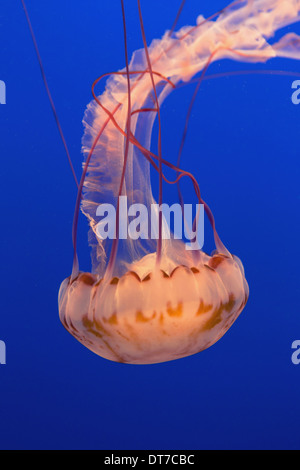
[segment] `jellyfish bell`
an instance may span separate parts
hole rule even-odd
[[[182,240],[166,239],[139,239],[121,238],[117,229],[117,239],[110,243],[98,237],[96,210],[100,204],[109,203],[118,208],[118,197],[127,196],[129,204],[142,204],[149,208],[154,202],[150,178],[150,164],[155,165],[162,181],[162,166],[169,164],[159,155],[157,160],[150,150],[152,128],[162,102],[180,81],[188,81],[200,71],[202,79],[210,63],[225,58],[247,62],[263,62],[275,57],[300,58],[300,38],[293,33],[286,34],[279,42],[272,44],[267,40],[279,29],[299,20],[300,0],[258,0],[254,1],[237,1],[206,21],[200,16],[195,26],[183,28],[175,33],[167,32],[162,39],[153,41],[148,49],[144,42],[144,49],[135,52],[126,69],[112,75],[107,79],[105,91],[88,105],[84,118],[85,132],[83,139],[84,169],[77,205],[87,217],[90,226],[89,240],[92,250],[92,273],[79,272],[76,262],[71,276],[63,281],[59,294],[59,314],[64,327],[85,346],[100,356],[113,361],[136,364],[158,363],[184,357],[206,349],[221,338],[237,318],[247,302],[249,291],[241,261],[227,250],[217,235],[213,218],[208,206],[204,206],[214,232],[216,251],[210,256],[200,250],[188,252]],[[161,228],[165,222],[162,217]]]
[[[134,266],[119,278],[115,277],[107,284],[95,275],[83,272],[72,282],[68,278],[62,283],[59,296],[60,316],[63,324],[70,333],[82,343],[98,355],[113,361],[137,364],[146,364],[168,361],[191,355],[208,348],[224,335],[243,309],[248,297],[248,286],[239,263],[232,257],[216,254],[211,257],[203,253],[199,264],[191,266],[180,264],[174,268],[155,270],[155,259],[148,255],[140,262],[145,263],[145,267]],[[162,265],[167,260],[163,258]]]

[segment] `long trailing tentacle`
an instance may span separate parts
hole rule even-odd
[[[79,186],[75,171],[69,151],[60,122],[58,116],[52,97],[48,84],[46,76],[41,58],[33,29],[28,12],[26,5],[24,0],[21,0],[30,32],[39,64],[41,72],[42,77],[46,91],[52,110],[58,130],[66,153],[69,165],[71,169],[73,177],[78,189]]]
[[[269,49],[263,50],[258,50],[251,53],[235,50],[229,47],[223,47],[222,50],[230,52],[229,57],[236,56],[240,56],[242,60],[246,59],[248,61],[264,61],[271,57],[276,57],[275,49],[270,46]],[[228,15],[224,17],[223,15],[229,8],[234,14],[240,11],[231,9],[241,3],[246,4],[245,10],[250,11],[254,4],[252,1],[245,2],[244,0],[240,0],[233,3],[227,7],[221,10],[207,19],[199,22],[196,26],[192,27],[181,36],[176,38],[181,41],[202,25],[219,15],[222,15],[222,21],[227,21]],[[122,104],[120,102],[110,114],[107,119],[102,125],[89,152],[89,154],[86,160],[84,170],[85,175],[84,175],[81,188],[79,192],[82,191],[83,183],[91,157],[99,139],[108,123],[112,121],[115,126],[114,116]],[[285,43],[281,42],[277,49],[277,56],[281,54],[287,57],[296,55],[294,51],[290,51],[291,44],[297,40],[290,37],[290,40]],[[175,42],[170,43],[169,48],[162,50],[160,54],[151,62],[149,68],[149,60],[148,63],[148,68],[144,70],[134,83],[132,88],[132,90],[147,72],[149,74],[156,61],[158,61],[162,54],[166,54],[175,44]],[[131,142],[139,148],[137,140],[130,134],[129,141]],[[160,166],[165,163],[160,155],[158,155],[159,163]],[[156,90],[153,78],[153,74],[151,74],[152,82],[154,86],[152,87],[155,95]],[[209,209],[205,206],[211,223],[213,220],[209,213]],[[145,150],[140,148],[143,155],[150,156]],[[155,110],[158,114],[160,108],[156,105],[155,109],[151,109],[151,111]],[[77,216],[78,219],[79,200],[77,200]],[[163,178],[161,167],[160,170],[160,182]],[[134,110],[134,113],[143,112],[140,110]],[[150,112],[150,107],[143,110],[149,112]],[[144,46],[145,54],[147,55],[146,49]],[[218,243],[218,237],[215,237]],[[127,77],[129,76],[127,69]],[[157,95],[156,100],[158,104]],[[213,228],[215,229],[213,221]],[[179,170],[177,165],[177,171]]]
[[[74,249],[74,257],[72,277],[76,277],[79,268],[76,251],[78,218],[83,186],[85,181],[89,163],[99,140],[109,122],[113,123],[123,135],[125,139],[125,148],[123,172],[125,172],[129,142],[138,148],[143,156],[147,159],[154,169],[159,172],[160,184],[163,180],[170,184],[178,184],[182,177],[189,177],[193,184],[198,201],[204,204],[205,210],[213,228],[217,248],[227,252],[216,231],[214,218],[209,208],[201,197],[199,185],[192,174],[179,168],[182,149],[186,135],[190,111],[192,107],[201,83],[205,80],[231,76],[259,74],[281,75],[299,77],[299,73],[286,71],[266,70],[233,71],[224,73],[206,74],[207,70],[212,58],[202,72],[200,78],[190,80],[189,83],[197,82],[196,89],[190,104],[177,164],[174,165],[162,158],[161,149],[161,139],[159,135],[159,155],[156,155],[142,146],[130,130],[130,118],[137,113],[155,112],[160,114],[154,76],[158,76],[175,89],[175,86],[169,78],[154,70],[153,67],[163,54],[168,53],[174,46],[174,42],[151,62],[147,47],[141,14],[140,2],[138,1],[145,52],[149,68],[142,70],[129,71],[128,56],[126,63],[126,71],[114,72],[114,74],[126,75],[128,86],[128,112],[126,132],[119,126],[114,116],[120,105],[111,112],[103,106],[108,117],[101,127],[94,141],[84,166],[80,183],[78,182],[67,145],[57,113],[50,91],[36,40],[25,2],[21,0],[39,64],[44,84],[56,123],[78,191],[75,209],[72,234]],[[131,91],[130,76],[138,75],[137,81],[133,85],[133,89],[146,73],[150,75],[155,98],[154,103],[157,105],[153,108],[146,107],[133,110],[130,109],[130,95]],[[299,37],[291,33],[283,37],[277,44],[272,46],[276,56],[300,58],[299,47]],[[229,5],[185,31],[183,35],[177,37],[177,41],[182,41],[207,22],[214,19],[241,4],[246,4],[250,13],[255,5],[253,0],[236,0]],[[255,53],[238,51],[228,47],[227,50],[232,54],[240,56],[242,60],[250,57],[255,61]],[[174,170],[177,176],[173,181],[166,178],[162,169],[162,165]],[[171,38],[186,0],[184,0],[181,3],[174,22],[168,34]],[[268,50],[265,56],[259,51],[256,57],[258,59],[270,57]],[[105,74],[94,81],[93,88],[103,76],[111,74]],[[177,89],[188,84],[184,83],[175,85]],[[94,100],[99,104],[101,103],[93,92]],[[124,7],[123,0],[121,0],[124,20]],[[127,47],[124,52],[127,54]],[[120,189],[122,185],[121,178]]]
[[[113,241],[111,252],[106,272],[106,277],[109,278],[112,273],[114,265],[118,247],[119,227],[119,199],[122,193],[125,178],[125,174],[127,163],[129,148],[130,141],[131,117],[131,88],[130,83],[129,64],[127,42],[127,35],[126,22],[124,0],[121,0],[122,18],[123,22],[124,44],[124,48],[126,68],[127,90],[127,99],[128,97],[127,110],[126,135],[125,140],[124,159],[118,195],[116,213],[116,236]]]
[[[175,29],[177,25],[178,21],[183,9],[186,2],[186,0],[182,0],[182,1],[176,15],[175,19],[171,28],[169,32],[169,36],[171,36]]]
[[[78,264],[77,249],[77,233],[78,223],[80,204],[83,188],[84,183],[86,178],[89,165],[93,154],[101,136],[111,120],[113,122],[112,118],[119,109],[121,105],[119,102],[109,116],[101,126],[89,150],[84,166],[81,179],[79,184],[78,193],[76,201],[74,215],[73,219],[72,236],[73,245],[74,253],[72,274],[71,278],[73,279],[77,277],[79,268]],[[180,41],[193,32],[196,28],[200,27],[207,22],[212,19],[223,13],[229,9],[234,5],[241,3],[242,0],[238,0],[223,9],[212,15],[208,18],[199,23],[194,27],[190,28],[183,37],[177,39]],[[151,71],[154,64],[159,60],[161,56],[164,52],[168,52],[176,43],[173,43],[168,50],[161,53],[151,65]],[[137,79],[135,84],[132,86],[135,87],[147,72],[149,74],[149,70],[145,70]],[[160,159],[160,165],[164,162]],[[160,173],[160,179],[162,182],[162,176]],[[152,76],[152,81],[153,79],[153,73]]]
[[[159,103],[157,94],[156,87],[153,75],[152,66],[148,50],[142,13],[141,8],[140,0],[137,0],[138,4],[139,18],[142,36],[145,53],[149,71],[157,109],[158,123],[158,145],[159,167],[159,188],[158,203],[160,207],[162,205],[163,197],[162,174],[162,152],[161,129],[161,116]],[[159,265],[161,257],[162,241],[162,214],[160,210],[159,215],[159,232],[157,246],[157,265]]]

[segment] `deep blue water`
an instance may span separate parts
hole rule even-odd
[[[292,77],[252,75],[225,78],[204,82],[194,107],[183,157],[185,167],[197,176],[203,196],[213,209],[219,232],[228,248],[242,259],[250,289],[250,298],[242,314],[226,335],[211,348],[195,356],[160,365],[134,366],[113,363],[96,356],[67,333],[58,319],[57,294],[61,281],[70,274],[72,261],[71,228],[76,191],[44,88],[25,17],[20,1],[2,0],[0,8],[0,79],[6,82],[8,104],[0,106],[1,204],[1,282],[0,339],[6,342],[8,364],[0,366],[0,448],[5,449],[195,449],[254,449],[299,448],[300,366],[291,362],[291,343],[300,337],[299,283],[300,193],[299,136],[300,106],[291,104]],[[82,117],[87,103],[91,100],[91,83],[102,73],[124,68],[123,34],[120,2],[99,0],[41,2],[37,0],[26,0],[52,93],[78,175],[81,170]],[[169,159],[177,153],[187,107],[194,88],[190,85],[173,93],[163,106],[163,145]],[[159,38],[173,22],[180,0],[141,0],[147,39]],[[276,59],[264,65],[247,65],[226,61],[213,64],[211,71],[274,69],[300,72],[300,63]],[[206,16],[225,6],[226,2],[188,0],[178,25],[193,24],[200,12]],[[130,54],[142,45],[135,0],[125,0]],[[89,253],[86,236],[86,224],[82,216],[80,220],[79,251],[82,268],[89,270]],[[300,25],[286,28],[300,33]],[[191,189],[187,183],[183,188],[187,194]]]

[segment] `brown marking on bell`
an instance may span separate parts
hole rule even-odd
[[[170,336],[167,332],[163,327],[164,323],[164,316],[163,312],[160,312],[159,319],[158,319],[160,327],[161,327],[161,331],[164,335],[169,336]]]
[[[97,330],[102,333],[102,334],[107,336],[111,336],[111,335],[108,330],[104,327],[100,320],[94,320],[94,324]]]
[[[209,330],[213,328],[222,321],[222,313],[225,311],[229,313],[233,308],[235,304],[235,298],[233,294],[231,294],[230,293],[228,302],[227,302],[223,304],[221,303],[219,307],[216,308],[212,315],[205,323],[202,328],[202,330]]]
[[[74,332],[79,333],[77,329],[74,325],[70,317],[69,322],[69,324],[71,328],[72,328]]]
[[[161,270],[160,270],[163,275],[164,278],[169,278],[169,276],[165,271]]]
[[[206,320],[206,321],[202,327],[202,330],[210,330],[213,328],[222,321],[223,305],[222,303],[218,308],[215,309],[210,318]]]
[[[136,322],[148,322],[155,318],[156,314],[156,312],[153,313],[152,317],[148,318],[144,316],[142,311],[138,310],[136,313]]]
[[[179,302],[176,308],[172,308],[171,306],[171,302],[169,302],[167,303],[167,307],[166,309],[169,316],[174,317],[178,317],[182,316],[183,311],[182,306],[182,302]]]
[[[201,271],[195,267],[192,267],[191,270],[194,274],[198,273]]]
[[[130,342],[134,342],[135,346],[140,350],[144,349],[143,348],[141,341],[140,335],[137,333],[135,324],[133,327],[124,317],[124,323],[125,327],[127,330],[130,340]]]
[[[69,330],[68,324],[66,320],[66,319],[65,315],[61,320],[62,323],[64,327],[68,330]]]
[[[106,323],[110,323],[108,324],[114,325],[118,324],[117,314],[115,313],[113,313],[108,319],[104,318],[103,317],[103,321]]]
[[[122,356],[118,355],[120,354],[116,352],[114,348],[112,348],[110,344],[105,340],[103,338],[102,342],[103,341],[107,348],[108,349],[114,354],[116,358],[119,363],[124,363],[125,361]]]
[[[82,318],[82,323],[86,330],[90,333],[99,338],[102,338],[103,336],[102,334],[94,329],[94,322],[90,321],[88,318],[87,314],[83,317]]]
[[[82,318],[82,325],[86,328],[88,328],[92,326],[93,324],[93,322],[88,319],[88,314],[86,313]]]
[[[208,269],[213,272],[215,273],[215,271],[212,267],[207,264],[204,264],[204,268]]]
[[[87,344],[91,346],[95,345],[94,344],[92,341],[87,338],[83,336],[82,339],[83,340],[85,344]],[[102,345],[100,348],[103,349]]]
[[[213,305],[211,304],[204,304],[203,300],[201,298],[200,303],[198,309],[196,313],[196,316],[201,315],[201,314],[209,312],[212,309]]]
[[[79,276],[80,283],[81,282],[82,282],[87,285],[94,285],[95,281],[94,277],[90,274],[88,273],[84,273]]]
[[[225,258],[218,255],[214,255],[209,261],[208,265],[212,268],[215,269],[222,263],[224,262]]]
[[[86,325],[89,326],[89,325],[94,327],[100,332],[104,335],[110,336],[110,333],[105,329],[100,320],[94,320],[92,321],[88,319],[88,314],[86,314],[84,318],[85,318]],[[93,310],[93,315],[95,315],[95,307]]]
[[[99,322],[93,322],[88,319],[87,314],[82,318],[82,323],[88,332],[92,334],[96,337],[100,339],[105,344],[106,348],[110,350],[115,356],[118,362],[123,363],[124,359],[112,348],[108,342],[99,331],[100,328],[103,331],[107,334],[106,330],[101,326]],[[100,345],[97,343],[94,343],[97,345],[98,349]],[[93,327],[96,326],[96,329]]]
[[[118,284],[119,280],[119,278],[115,277],[110,281],[111,286],[112,285],[114,285]]]
[[[225,310],[228,312],[230,312],[233,308],[235,304],[236,298],[235,300],[234,294],[230,293],[229,296],[229,300],[224,306]]]
[[[137,273],[136,273],[133,271],[129,271],[123,276],[133,276],[135,278],[140,282],[141,282],[141,280]]]
[[[151,280],[152,276],[150,272],[146,277],[142,279],[142,283],[143,282]]]

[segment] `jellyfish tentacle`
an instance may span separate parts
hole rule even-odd
[[[212,53],[207,62],[201,74],[194,92],[189,105],[185,121],[184,129],[179,148],[177,160],[177,167],[180,168],[180,162],[183,149],[185,142],[188,129],[188,126],[193,106],[196,99],[197,95],[206,73],[211,63],[214,56],[217,52],[217,50]],[[181,190],[180,185],[180,181],[178,181],[177,186],[178,196],[180,204],[182,209],[183,216],[184,218],[184,199]],[[215,228],[214,231],[214,236],[216,240],[215,233]],[[196,218],[194,222],[195,224]]]
[[[207,76],[205,77],[202,73],[202,80],[242,74],[274,74],[294,76],[299,76],[298,72],[275,71],[277,70],[268,71],[270,70],[262,71],[237,71],[215,74]],[[206,212],[213,229],[216,246],[218,246],[219,251],[230,255],[230,254],[220,239],[215,227],[215,223],[212,222],[213,218],[212,214],[206,203],[204,203]],[[183,172],[175,181],[169,181],[163,174],[163,178],[168,184],[173,184],[180,181],[182,176],[192,176],[188,172],[184,172],[177,164],[177,167],[163,159],[163,164],[168,166],[178,172]],[[134,145],[138,146],[143,153],[149,160],[152,166],[159,172],[158,168],[150,158],[151,154],[154,158],[159,159],[154,154],[140,145],[132,135],[131,137],[131,141]],[[93,94],[95,99],[98,103],[105,110],[121,133],[123,131],[116,122],[112,114],[103,106],[93,90]],[[143,112],[156,111],[156,109],[144,108],[146,109],[139,109],[132,111],[132,114]],[[157,72],[153,71],[153,73],[161,77],[165,80],[169,82],[171,86],[175,87],[175,85],[168,79]],[[129,73],[134,74],[147,73],[147,71],[132,71]],[[198,203],[204,202],[198,195]],[[111,75],[112,73],[107,74],[103,74],[99,79],[106,75]],[[124,74],[124,72],[112,72],[119,74]],[[200,83],[198,78],[196,83]],[[95,85],[96,81],[92,84]],[[125,132],[122,133],[126,136]]]
[[[130,140],[131,117],[131,90],[129,69],[129,65],[127,43],[127,34],[125,13],[124,0],[121,0],[122,17],[123,21],[124,45],[125,59],[126,67],[127,89],[127,93],[128,101],[127,108],[126,133],[124,155],[124,160],[119,189],[117,202],[116,215],[116,237],[113,241],[110,256],[107,267],[106,274],[106,278],[109,279],[112,274],[116,256],[118,247],[119,229],[119,199],[122,193],[125,178],[125,174],[128,156]]]
[[[160,107],[158,99],[156,87],[153,76],[152,66],[148,50],[141,8],[140,0],[137,0],[138,6],[139,18],[144,48],[147,63],[150,74],[152,87],[155,97],[155,101],[157,109],[158,123],[158,145],[159,167],[159,188],[158,203],[161,207],[163,200],[162,172],[162,152],[161,129],[161,118]],[[161,258],[162,242],[162,213],[160,210],[159,214],[159,218],[158,239],[156,251],[157,255],[157,266],[159,266]]]
[[[107,77],[113,75],[120,75],[124,76],[127,75],[127,72],[121,71],[116,71],[112,72],[107,72],[101,75],[96,79],[94,81],[92,87],[94,88],[96,84],[105,77]],[[159,72],[153,70],[152,73],[157,76],[162,78],[163,80],[167,82],[175,89],[176,85],[167,77]],[[151,72],[147,70],[137,70],[131,71],[129,70],[128,72],[130,76],[133,75],[143,75]]]
[[[67,144],[60,122],[53,99],[51,94],[46,75],[44,69],[38,46],[33,29],[26,5],[25,0],[21,0],[22,4],[25,14],[30,33],[38,61],[42,77],[48,98],[54,117],[64,148],[68,161],[75,183],[78,189],[79,183],[75,171]]]
[[[168,34],[171,36],[175,29],[178,22],[178,21],[183,9],[186,2],[186,0],[182,0],[182,1],[176,15],[175,19],[171,28]]]
[[[120,127],[113,115],[101,102],[95,94],[94,90],[91,90],[95,100],[107,114],[110,118],[112,122],[121,134],[125,137],[127,136],[126,132]],[[137,147],[150,162],[150,156],[158,160],[160,158],[149,150],[144,147],[140,144],[132,133],[131,134],[130,139],[131,143]],[[185,170],[183,170],[164,159],[162,159],[162,163],[168,166],[177,172],[182,172]],[[154,108],[140,108],[132,111],[131,115],[136,114],[141,112],[158,111]],[[186,176],[192,173],[184,172]],[[169,180],[164,180],[167,181]]]
[[[211,55],[208,60],[206,65],[203,70],[200,77],[195,91],[191,101],[189,107],[186,119],[184,133],[182,139],[178,156],[177,165],[177,169],[174,165],[173,169],[176,169],[177,173],[179,172],[180,159],[187,131],[188,124],[192,108],[201,84],[208,69],[214,57],[220,49],[216,49]],[[214,238],[216,246],[219,252],[222,252],[228,256],[232,256],[230,253],[222,242],[216,230],[214,218],[211,211],[208,206],[203,200],[200,195],[200,189],[197,183],[199,193],[198,198],[199,203],[204,205],[205,211],[207,214],[213,230]],[[157,168],[151,161],[152,166],[161,174],[161,178],[167,182],[172,184],[177,182],[178,188],[179,199],[182,207],[183,205],[183,198],[181,194],[179,183],[181,177],[176,179],[173,183],[167,180],[164,176],[161,167]],[[103,109],[104,108],[100,101],[96,96],[93,89],[93,96]],[[193,225],[193,230],[195,230],[196,216]],[[165,164],[167,161],[161,158],[161,162]],[[116,122],[112,115],[112,119],[116,124]],[[144,149],[142,150],[148,153],[148,150]],[[160,158],[155,156],[156,157],[160,162]],[[141,110],[136,110],[137,113]],[[118,127],[121,132],[121,129],[118,125]],[[183,176],[187,174],[186,173],[181,175]],[[126,134],[123,132],[124,136]],[[137,142],[134,143],[137,145]],[[157,100],[157,94],[156,97]]]
[[[144,49],[135,52],[130,63],[126,59],[126,71],[109,77],[104,94],[90,103],[85,114],[85,135],[83,140],[84,168],[76,203],[77,217],[80,204],[80,192],[84,188],[81,209],[90,221],[90,243],[92,247],[93,274],[80,273],[76,279],[66,279],[61,286],[59,297],[60,317],[67,330],[95,353],[112,360],[131,363],[151,363],[167,361],[199,352],[219,340],[240,314],[248,299],[249,290],[241,262],[225,248],[217,234],[214,217],[207,203],[203,201],[199,186],[193,175],[163,159],[162,152],[157,155],[150,151],[152,126],[163,101],[173,88],[152,72],[155,70],[176,84],[189,81],[200,72],[202,76],[208,62],[224,59],[247,62],[264,62],[271,58],[283,56],[300,59],[300,37],[286,34],[276,45],[268,42],[278,29],[299,20],[300,0],[242,0],[234,2],[214,16],[215,21],[199,18],[195,27],[184,27],[170,36],[167,31],[161,40],[153,41],[148,48],[143,34]],[[187,250],[183,240],[167,239],[162,241],[160,270],[157,270],[157,238],[153,241],[147,236],[145,243],[139,236],[133,240],[128,236],[129,230],[115,243],[97,236],[95,210],[102,202],[116,204],[121,189],[131,204],[140,204],[147,208],[155,202],[151,191],[150,164],[159,172],[160,182],[168,180],[164,173],[165,167],[175,170],[176,175],[171,184],[177,183],[187,174],[191,179],[199,202],[203,204],[214,233],[217,252],[210,256],[197,249],[198,260]],[[113,260],[115,251],[110,248],[118,245],[118,256]],[[134,70],[142,70],[142,74],[129,74]],[[124,207],[126,221],[129,214]]]
[[[142,108],[132,111],[131,115],[133,115],[137,113],[148,112],[157,112],[157,109],[155,108]]]
[[[197,80],[197,85],[195,89],[192,97],[190,101],[185,121],[184,129],[180,144],[180,147],[178,153],[177,161],[177,165],[179,168],[182,153],[187,134],[189,122],[192,110],[194,104],[201,85],[204,79],[206,73],[211,63],[214,56],[218,51],[216,49],[211,55],[208,60],[206,65],[201,73],[200,77]]]
[[[77,258],[76,249],[77,244],[76,240],[77,234],[78,220],[80,203],[83,186],[85,182],[88,170],[89,165],[94,152],[101,137],[106,128],[110,121],[108,118],[103,124],[94,139],[88,152],[86,160],[84,166],[78,190],[73,220],[72,235],[74,254],[73,267],[72,272],[76,276],[76,269],[74,269],[75,264],[75,259]],[[180,43],[182,41],[193,32],[193,31],[202,26],[232,7],[234,5],[238,4],[242,0],[237,0],[227,7],[226,7],[214,14],[200,22],[194,27],[192,27],[182,36],[178,38]],[[112,115],[113,115],[120,109],[121,103],[119,102],[113,110]],[[176,44],[175,40],[170,46],[166,48],[165,52],[169,52]],[[152,62],[154,63],[160,60],[164,52],[161,52],[157,58]],[[137,82],[139,82],[148,71],[147,70],[138,77]],[[83,210],[89,218],[91,224],[94,224],[87,211]],[[101,251],[104,256],[104,250],[101,247]],[[138,84],[135,82],[134,87]],[[78,259],[77,262],[78,265]]]
[[[199,204],[203,204],[210,223],[212,227],[216,246],[219,252],[231,257],[230,253],[222,242],[218,234],[216,229],[215,222],[212,212],[209,207],[201,197],[200,192],[200,188],[195,177],[191,173],[184,170],[176,166],[164,159],[162,159],[162,163],[178,173],[182,173],[173,181],[171,181],[166,178],[162,171],[162,177],[167,183],[171,184],[175,184],[179,182],[182,177],[187,176],[192,180],[194,187],[195,192],[198,199]],[[159,168],[157,166],[153,161],[151,157],[152,157],[158,160],[159,157],[157,156],[149,150],[142,147],[134,137],[135,136],[131,136],[131,140],[132,144],[138,146],[144,156],[148,159],[149,163],[153,166],[155,170],[159,172]],[[115,124],[120,132],[125,135],[125,130],[124,132],[115,121]],[[111,113],[102,105],[103,109],[105,109],[109,115]],[[140,110],[136,110],[136,112],[140,112]]]
[[[177,166],[173,165],[166,161],[167,160],[162,159],[162,163],[168,166],[177,172],[182,172],[182,175],[173,182],[167,180],[162,171],[162,178],[167,182],[171,184],[178,183],[182,176],[190,176],[192,179],[199,204],[203,204],[206,213],[213,230],[214,238],[216,246],[219,252],[231,257],[230,253],[222,242],[217,232],[215,225],[215,221],[212,213],[208,205],[203,200],[200,195],[200,189],[198,184],[193,176],[189,173],[179,168],[178,163]],[[155,169],[159,172],[159,169],[149,157],[150,154],[153,157],[158,160],[160,158],[155,155],[147,149],[141,147],[133,135],[130,140],[134,145],[138,146],[144,155]],[[107,113],[111,118],[113,122],[121,133],[126,137],[126,133],[118,125],[112,114],[102,105],[100,101],[96,96],[93,89],[93,95],[95,99],[99,104]],[[198,90],[208,68],[214,56],[219,50],[215,50],[211,55],[204,69],[198,82]],[[196,216],[193,223],[193,231],[195,229]],[[190,108],[193,104],[194,100],[193,99]],[[193,98],[196,99],[196,93]],[[188,121],[189,115],[188,113],[187,119]],[[136,110],[137,113],[141,110]]]
[[[203,77],[203,81],[210,80],[221,78],[226,78],[236,76],[240,76],[244,75],[248,76],[255,75],[272,75],[296,77],[300,77],[300,72],[272,69],[252,70],[238,70],[226,72],[220,72],[212,74],[207,75]],[[186,83],[181,83],[176,86],[176,90],[186,86],[190,85],[194,83],[198,83],[199,78],[195,78]]]
[[[294,55],[293,44],[297,44],[297,39],[293,38],[288,41],[288,46],[282,45],[277,52],[267,40],[275,30],[282,26],[298,20],[299,6],[295,0],[291,0],[284,12],[281,3],[276,0],[258,0],[258,2],[234,2],[230,5],[208,19],[199,19],[195,27],[184,27],[171,38],[167,34],[159,41],[153,42],[148,49],[152,70],[167,76],[176,86],[179,81],[188,81],[198,72],[202,70],[213,51],[218,50],[212,60],[214,61],[226,58],[248,62],[265,61],[279,53]],[[84,151],[87,156],[91,146],[89,139],[97,137],[97,130],[105,124],[105,131],[93,157],[88,172],[89,176],[84,183],[85,193],[81,210],[89,217],[93,217],[94,205],[91,199],[101,202],[116,197],[112,190],[113,181],[120,177],[122,170],[122,161],[117,162],[117,154],[111,155],[114,140],[114,147],[122,145],[122,137],[113,131],[114,124],[111,118],[103,117],[104,111],[98,111],[92,103],[86,114],[86,132],[84,140]],[[146,76],[150,75],[145,50],[135,54],[130,66],[130,72],[136,70],[145,70],[141,75],[130,75],[131,89],[134,104],[132,109],[149,108],[148,103],[153,91],[152,81]],[[103,105],[108,108],[122,129],[126,124],[126,96],[125,81],[118,78],[122,75],[112,77],[107,82],[107,88],[103,95]],[[155,113],[136,113],[132,117],[133,126],[132,133],[144,148],[149,148],[150,132]],[[141,193],[141,187],[148,187],[149,170],[141,163],[136,164],[138,156],[138,146],[134,145],[135,150],[131,149],[130,161],[127,181],[133,178],[136,183],[134,187],[135,194]],[[156,93],[160,103],[172,89],[169,85],[162,84]],[[111,185],[104,183],[99,191],[95,186],[96,174],[105,174]],[[95,269],[103,251],[103,246],[98,247],[96,238],[95,240],[94,263]],[[142,197],[147,205],[153,200],[152,193],[147,191]],[[128,240],[128,250],[140,249],[138,242],[134,245]],[[144,136],[139,135],[141,127],[149,129]],[[158,76],[151,75],[157,88]],[[118,170],[113,173],[109,168],[114,168],[118,164]],[[164,249],[168,243],[164,243]],[[109,146],[105,145],[108,140]],[[92,225],[96,223],[93,219]]]

